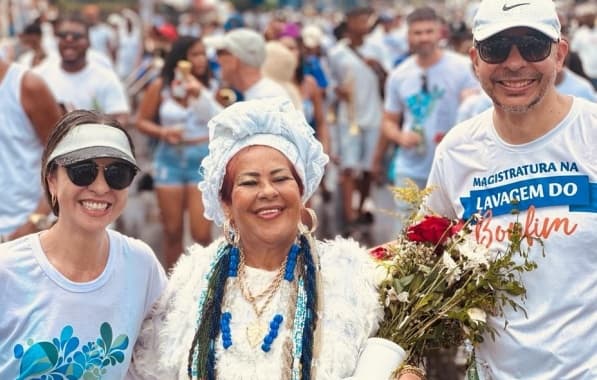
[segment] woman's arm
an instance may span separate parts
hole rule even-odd
[[[161,103],[161,93],[163,85],[163,80],[159,78],[150,84],[142,99],[138,110],[135,124],[138,130],[147,135],[158,139],[166,141],[171,144],[177,144],[181,141],[182,135],[182,129],[169,128],[161,126],[154,121],[158,113],[159,107]]]

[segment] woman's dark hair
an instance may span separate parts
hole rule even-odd
[[[41,178],[42,184],[47,201],[51,205],[53,213],[57,216],[59,215],[59,207],[58,202],[53,202],[52,195],[49,189],[48,181],[48,177],[55,172],[58,167],[54,160],[51,162],[47,162],[49,157],[63,138],[76,126],[84,124],[103,124],[109,127],[117,128],[123,131],[127,137],[131,148],[131,152],[135,155],[135,151],[133,142],[129,134],[120,124],[116,119],[98,112],[86,110],[75,110],[64,115],[59,119],[49,135],[48,141],[42,154],[41,169]]]
[[[163,80],[163,87],[168,87],[174,78],[177,64],[180,60],[186,60],[188,53],[192,46],[198,43],[202,43],[201,39],[197,37],[187,36],[181,36],[173,43],[171,48],[165,58],[163,67],[160,75]],[[204,85],[209,87],[210,73],[208,65],[203,75],[196,78]]]

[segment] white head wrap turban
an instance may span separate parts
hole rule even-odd
[[[260,145],[272,147],[283,153],[294,166],[304,185],[303,202],[307,201],[318,187],[324,173],[324,169],[329,159],[323,151],[321,143],[315,138],[313,129],[287,98],[267,98],[236,103],[222,111],[208,123],[210,140],[209,145],[209,154],[202,162],[203,179],[199,184],[202,195],[206,218],[214,221],[216,225],[221,225],[225,219],[220,192],[228,163],[236,153],[247,146]]]

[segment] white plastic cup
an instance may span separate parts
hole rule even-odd
[[[368,339],[362,352],[359,357],[353,379],[364,380],[388,380],[396,369],[400,366],[405,359],[407,355],[406,351],[397,344],[384,338],[373,337]]]

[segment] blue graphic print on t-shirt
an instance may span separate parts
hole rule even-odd
[[[26,349],[21,343],[14,346],[14,357],[20,360],[20,373],[16,380],[76,380],[80,379],[89,380],[99,380],[107,371],[106,367],[118,365],[123,362],[125,357],[125,352],[129,344],[129,339],[124,333],[113,339],[112,329],[109,323],[105,322],[100,326],[100,337],[79,347],[79,338],[73,336],[74,329],[69,324],[63,328],[59,338],[55,338],[50,341],[43,341],[35,343],[28,341]]]
[[[406,100],[406,104],[413,117],[414,122],[412,130],[418,130],[422,129],[425,122],[430,115],[431,115],[438,100],[442,98],[445,91],[435,88],[430,92],[424,88],[421,91],[410,96]]]

